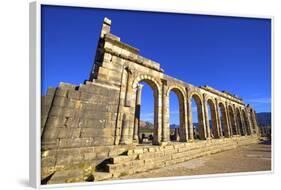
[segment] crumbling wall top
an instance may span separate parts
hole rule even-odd
[[[120,37],[117,36],[110,33],[111,20],[107,19],[109,18],[104,18],[104,20],[100,37],[104,40],[104,51],[115,55],[116,56],[121,57],[128,60],[160,72],[165,72],[160,68],[160,64],[156,62],[149,59],[142,57],[144,56],[139,55],[139,49],[121,41]]]
[[[224,91],[219,91],[209,86],[200,86],[200,88],[213,93],[219,95],[223,97],[225,97],[229,99],[231,99],[241,104],[244,104],[243,100],[237,96],[235,96],[229,93],[227,93]]]

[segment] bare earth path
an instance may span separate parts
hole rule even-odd
[[[128,179],[145,178],[162,177],[179,176],[198,175],[207,174],[230,173],[239,172],[262,171],[271,170],[271,145],[269,141],[258,144],[253,144],[239,147],[235,149],[192,160],[174,165],[163,168],[152,170],[144,173],[140,173],[126,176],[120,177],[120,179]]]

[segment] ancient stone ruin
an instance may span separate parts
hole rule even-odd
[[[41,133],[41,175],[43,184],[82,181],[94,181],[114,178],[132,173],[141,172],[180,162],[221,151],[234,148],[242,144],[247,144],[257,142],[259,132],[254,109],[244,103],[242,99],[225,91],[219,91],[208,86],[197,87],[172,77],[165,74],[159,63],[140,56],[138,49],[120,41],[120,38],[110,33],[111,21],[105,17],[102,27],[93,67],[88,80],[78,86],[61,82],[57,88],[49,88],[46,96],[42,96]],[[154,97],[154,131],[151,145],[142,145],[139,132],[141,97],[142,86],[139,82],[145,82],[153,89]],[[178,142],[170,142],[169,105],[169,96],[171,91],[175,92],[179,99],[180,111],[180,126],[178,132]],[[193,125],[191,103],[192,98],[196,102],[198,113],[198,132],[196,133]],[[208,104],[211,109],[211,118],[208,118]],[[212,119],[212,128],[208,123]]]

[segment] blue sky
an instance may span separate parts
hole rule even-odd
[[[186,14],[159,13],[135,11],[119,11],[115,10],[49,6],[43,6],[42,11],[42,92],[44,95],[48,86],[55,87],[62,81],[78,85],[88,78],[92,65],[103,18],[108,16],[112,21],[111,32],[120,37],[122,41],[140,49],[140,54],[160,63],[166,74],[197,86],[206,85],[213,87],[219,90],[225,90],[238,95],[253,106],[257,112],[271,111],[271,21],[267,19],[261,19],[230,17],[209,16]],[[153,120],[153,97],[149,86],[143,87],[141,117],[146,120]],[[172,95],[170,107],[171,116],[171,123],[178,123],[178,104],[176,95]]]

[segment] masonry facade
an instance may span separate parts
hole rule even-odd
[[[240,98],[227,92],[217,90],[207,86],[197,87],[172,77],[165,74],[159,63],[140,56],[138,49],[120,41],[120,38],[110,33],[111,21],[105,18],[103,23],[93,67],[88,80],[78,86],[62,82],[57,88],[49,88],[46,96],[42,97],[41,137],[42,151],[70,148],[77,148],[101,146],[134,145],[140,142],[139,126],[140,116],[142,82],[146,83],[153,89],[154,99],[154,121],[153,144],[158,146],[170,142],[169,106],[169,97],[171,91],[175,92],[179,99],[180,113],[179,142],[193,142],[195,138],[202,140],[239,137],[240,136],[254,136],[258,134],[258,129],[255,111],[250,105],[246,105]],[[198,136],[195,132],[192,119],[192,112],[191,103],[195,99],[198,115]],[[208,105],[211,111],[211,118],[208,118]],[[212,120],[211,127],[208,120]],[[51,165],[49,160],[46,165]]]

